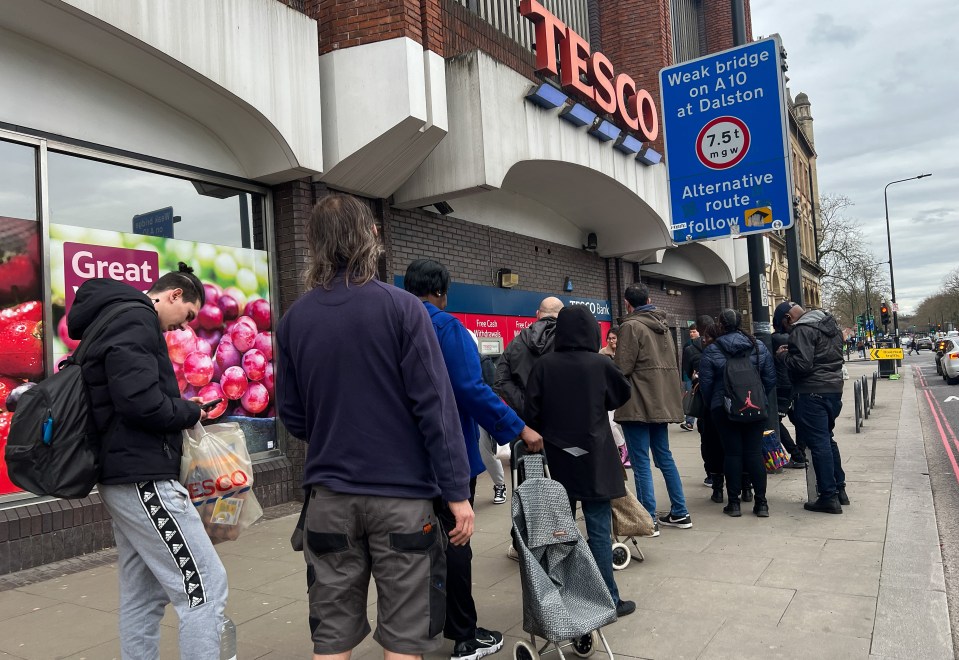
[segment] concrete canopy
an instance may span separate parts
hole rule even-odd
[[[656,274],[682,283],[711,285],[720,284],[732,284],[735,278],[726,258],[719,253],[724,246],[719,245],[720,241],[685,244],[675,248],[666,250],[657,256],[657,263],[646,263],[641,266],[643,272]]]
[[[315,21],[276,2],[211,0],[200,3],[183,0],[156,3],[146,0],[26,0],[5,5],[0,17],[0,77],[5,87],[0,99],[0,122],[269,183],[315,174],[323,168],[320,124],[312,119],[318,112],[317,34]]]
[[[480,206],[485,191],[496,191],[535,202],[524,208],[541,207],[544,215],[530,219],[530,235],[579,247],[591,231],[597,234],[599,255],[618,256],[633,253],[649,254],[673,244],[669,233],[665,166],[646,166],[589,135],[586,131],[560,118],[558,110],[545,110],[524,100],[532,81],[477,50],[446,62],[449,133],[394,196],[394,203],[401,208],[413,208],[469,196],[469,208]],[[496,224],[496,219],[480,215],[489,224]],[[570,235],[569,227],[576,227],[575,237]]]

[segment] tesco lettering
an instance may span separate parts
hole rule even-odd
[[[210,496],[216,494],[222,494],[243,486],[247,484],[249,480],[247,475],[243,470],[238,470],[229,475],[221,475],[215,479],[208,479],[197,482],[191,482],[186,485],[191,498],[194,500]]]
[[[536,71],[541,74],[550,73],[560,75],[561,84],[568,92],[573,91],[593,102],[605,112],[616,115],[631,130],[639,132],[647,142],[658,138],[659,121],[655,103],[650,93],[646,90],[638,87],[633,79],[625,73],[616,73],[610,60],[601,52],[591,52],[587,41],[566,25],[536,0],[522,0],[519,9],[521,15],[534,23],[536,38]],[[557,64],[557,46],[559,50],[559,68]],[[586,74],[587,82],[582,81],[581,75]]]

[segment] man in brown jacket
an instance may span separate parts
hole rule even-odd
[[[656,523],[655,536],[659,535],[659,524],[687,529],[692,527],[685,500],[679,472],[669,448],[667,424],[684,421],[675,346],[666,322],[666,315],[649,303],[649,288],[640,282],[628,286],[624,294],[628,313],[621,323],[614,362],[632,383],[631,399],[616,411],[613,419],[623,427],[633,469],[637,496]],[[649,456],[651,450],[656,465],[663,474],[671,504],[669,512],[657,518],[656,503]]]

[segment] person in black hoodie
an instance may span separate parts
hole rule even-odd
[[[522,331],[506,348],[497,364],[495,372],[494,391],[515,411],[524,418],[526,388],[530,373],[537,360],[553,350],[554,334],[557,316],[564,305],[558,298],[548,297],[543,299],[536,313],[536,321]]]
[[[755,493],[754,514],[760,517],[768,517],[769,513],[766,495],[766,474],[762,456],[762,439],[766,424],[765,420],[742,422],[729,420],[724,406],[726,357],[747,354],[759,372],[767,397],[776,385],[776,374],[772,356],[763,344],[741,330],[741,315],[734,310],[728,309],[722,312],[719,318],[719,327],[722,334],[704,351],[700,365],[700,387],[722,441],[725,456],[724,467],[729,502],[723,511],[733,517],[740,517],[740,494],[742,490],[742,476],[744,469],[751,478]]]
[[[101,441],[99,495],[111,515],[118,553],[120,596],[119,614],[121,651],[124,658],[159,658],[160,623],[166,603],[172,603],[178,615],[181,658],[205,659],[219,657],[220,630],[227,593],[227,576],[186,489],[179,482],[183,431],[206,417],[197,400],[182,400],[162,332],[182,328],[196,316],[204,301],[204,289],[190,268],[181,263],[179,271],[162,275],[145,295],[126,283],[105,279],[92,279],[80,286],[67,318],[68,336],[78,340],[99,315],[116,303],[134,303],[108,323],[103,336],[90,347],[81,367]]]
[[[629,401],[631,383],[608,358],[598,353],[600,346],[600,330],[595,318],[583,307],[569,307],[559,312],[556,327],[554,351],[538,360],[533,367],[527,384],[525,417],[541,431],[551,476],[565,486],[574,514],[577,501],[582,503],[590,549],[617,607],[617,616],[624,616],[635,611],[635,602],[621,600],[613,575],[611,535],[611,499],[625,496],[624,474],[608,420],[608,412]]]
[[[798,469],[806,468],[805,449],[805,444],[798,432],[795,443],[788,430],[782,422],[787,416],[795,427],[796,423],[793,408],[793,389],[788,368],[784,362],[776,359],[777,405],[779,417],[779,437],[783,446],[790,455],[791,459],[788,467]],[[789,336],[784,327],[784,321],[789,310],[795,303],[785,302],[777,306],[773,318],[773,333],[771,338],[774,356],[781,346],[788,346]]]

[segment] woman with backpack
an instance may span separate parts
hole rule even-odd
[[[762,454],[762,442],[768,416],[767,403],[777,383],[774,361],[764,344],[741,330],[742,316],[734,310],[728,309],[721,313],[718,320],[719,337],[704,350],[699,370],[700,388],[710,411],[710,417],[719,433],[724,451],[724,471],[727,485],[728,503],[723,512],[733,517],[741,517],[740,498],[743,471],[750,475],[755,491],[754,514],[760,517],[768,517],[769,513],[766,495],[766,474]]]

